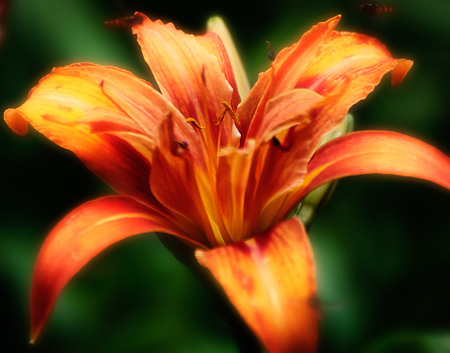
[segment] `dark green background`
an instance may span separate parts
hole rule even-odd
[[[41,337],[33,348],[28,345],[28,297],[33,264],[46,235],[57,221],[78,204],[111,192],[71,154],[57,147],[32,130],[26,138],[14,135],[3,122],[0,129],[1,192],[0,213],[0,341],[1,351],[9,352],[238,352],[226,328],[214,313],[206,289],[151,235],[137,236],[110,248],[95,259],[72,280],[62,294]],[[221,5],[195,0],[183,2],[157,1],[17,0],[11,5],[5,38],[0,50],[1,110],[21,104],[29,91],[52,67],[83,61],[119,66],[149,80],[149,74],[133,37],[127,30],[106,28],[102,22],[141,10],[151,17],[169,20],[188,32],[201,33],[208,16],[219,14],[225,18],[234,34],[252,83],[260,72],[268,67],[266,40],[270,41],[276,51],[296,41],[304,31],[319,21],[340,13],[344,16],[338,29],[369,34],[381,40],[396,57],[407,57],[416,63],[401,87],[391,88],[386,78],[369,98],[351,109],[356,119],[356,129],[387,129],[406,133],[431,143],[449,153],[450,4],[449,0],[393,0],[383,4],[397,7],[397,12],[370,17],[361,15],[358,1],[266,1],[225,1]],[[330,203],[313,224],[310,234],[318,264],[318,279],[324,314],[321,324],[321,352],[450,352],[450,288],[448,284],[450,264],[450,193],[428,183],[398,178],[365,176],[341,181]]]

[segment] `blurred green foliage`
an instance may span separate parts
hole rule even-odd
[[[44,332],[34,347],[28,346],[28,295],[33,264],[46,234],[67,212],[83,202],[110,193],[109,189],[68,152],[55,146],[34,131],[25,138],[14,135],[3,123],[0,133],[1,188],[0,217],[0,287],[3,291],[0,306],[0,343],[7,352],[237,352],[237,348],[223,323],[215,314],[207,289],[151,235],[137,236],[114,246],[97,257],[71,281],[59,300]],[[386,79],[369,98],[352,109],[356,129],[385,129],[403,132],[422,139],[449,153],[450,31],[450,2],[443,0],[393,0],[383,4],[397,7],[397,13],[369,17],[361,15],[358,1],[321,0],[316,2],[298,0],[230,1],[220,4],[193,0],[183,3],[107,0],[15,0],[12,4],[0,53],[1,110],[16,106],[26,98],[27,92],[53,67],[83,60],[125,68],[146,79],[150,76],[132,35],[126,30],[105,28],[103,21],[129,15],[139,9],[153,18],[170,20],[183,30],[201,33],[209,15],[220,14],[229,23],[252,81],[268,66],[266,39],[277,52],[297,40],[303,32],[317,22],[339,13],[344,15],[338,29],[363,33],[379,38],[396,57],[405,57],[416,61],[413,69],[400,87],[392,89]],[[368,176],[347,179],[340,182],[330,203],[319,215],[310,232],[317,261],[319,288],[323,311],[320,352],[450,352],[450,288],[448,284],[450,238],[449,193],[430,184],[398,178]]]

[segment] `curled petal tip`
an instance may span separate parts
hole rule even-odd
[[[331,18],[326,22],[328,22],[332,24],[332,28],[333,28],[338,24],[342,17],[342,15],[340,14],[337,15]]]
[[[16,134],[24,136],[28,133],[28,122],[23,118],[19,112],[15,109],[9,108],[11,109],[7,109],[4,113],[4,119],[9,128],[15,132]]]
[[[412,67],[413,65],[413,61],[404,59],[401,59],[396,65],[392,71],[391,78],[391,83],[393,87],[394,87],[398,86],[402,82],[406,75]]]

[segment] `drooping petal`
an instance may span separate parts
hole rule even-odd
[[[371,174],[386,174],[418,178],[438,184],[445,188],[450,189],[450,158],[435,148],[419,140],[399,133],[382,131],[362,131],[348,134],[333,140],[322,146],[315,154],[309,164],[308,171],[304,184],[291,194],[286,199],[280,212],[281,218],[287,216],[292,209],[306,195],[318,187],[329,182],[348,176]]]
[[[315,274],[315,266],[311,247],[303,226],[297,217],[274,226],[265,233],[244,242],[235,243],[208,251],[198,250],[196,255],[199,262],[210,270],[240,314],[270,352],[315,352],[317,340],[317,323],[319,316],[316,293]]]
[[[195,37],[178,30],[170,23],[166,25],[159,21],[152,21],[142,14],[136,12],[136,16],[142,17],[142,22],[133,27],[133,33],[137,34],[144,58],[149,65],[163,95],[168,98],[177,109],[187,118],[195,119],[198,124],[218,130],[214,126],[223,108],[221,101],[231,102],[232,88],[226,79],[216,56],[210,52],[218,53],[217,48],[212,49],[210,36],[201,42],[211,51],[206,50]]]
[[[74,152],[86,165],[119,192],[145,200],[149,195],[148,181],[151,162],[125,140],[106,134],[93,134],[88,125],[81,120],[87,115],[102,111],[111,111],[114,115],[116,123],[121,119],[123,125],[145,134],[152,123],[151,117],[148,121],[149,125],[144,127],[142,121],[135,121],[104,93],[104,86],[120,91],[125,95],[136,97],[135,104],[159,107],[163,97],[159,94],[159,101],[154,94],[152,101],[146,93],[155,91],[149,85],[125,71],[110,67],[104,67],[92,64],[77,64],[56,69],[40,81],[38,86],[31,90],[27,101],[17,109],[8,109],[4,115],[5,121],[16,132],[23,135],[27,133],[27,122],[55,143]],[[112,123],[105,118],[105,124]]]
[[[32,334],[31,341],[34,342],[41,330],[61,290],[78,271],[95,256],[109,246],[130,236],[148,232],[159,232],[173,234],[185,239],[185,235],[170,222],[167,218],[130,198],[122,196],[108,196],[84,204],[67,215],[51,232],[44,243],[39,254],[34,271],[31,290],[31,316]]]

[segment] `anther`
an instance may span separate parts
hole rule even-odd
[[[224,107],[220,113],[218,117],[217,121],[215,125],[219,125],[222,121],[226,113],[228,112],[233,120],[238,124],[240,124],[240,120],[239,119],[236,115],[232,108],[226,101],[223,101],[221,102]]]
[[[144,20],[143,17],[134,15],[109,21],[104,22],[105,25],[111,27],[131,27],[142,24],[143,20]]]
[[[201,129],[207,129],[204,127],[199,125],[197,121],[196,120],[192,118],[188,118],[187,120],[186,118],[186,122],[190,123],[196,127],[196,128]]]
[[[275,52],[270,43],[271,42],[266,41],[267,46],[269,51],[268,56],[268,57],[271,62],[275,62],[274,61],[276,57]]]

